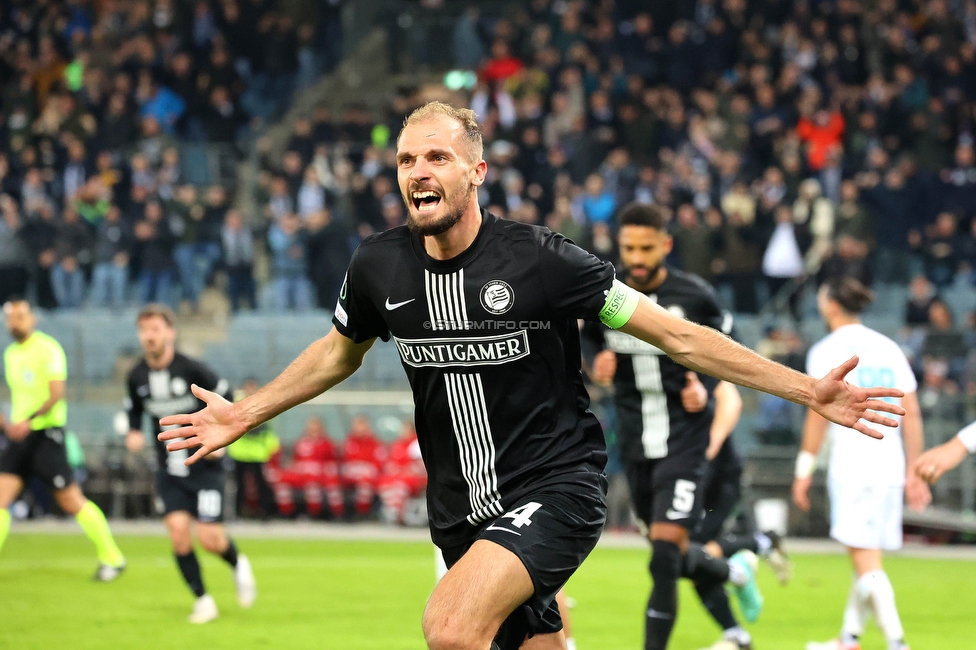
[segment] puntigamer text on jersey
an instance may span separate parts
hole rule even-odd
[[[402,339],[393,337],[404,363],[416,367],[438,367],[457,366],[498,365],[522,358],[529,354],[528,333],[524,330],[507,334],[487,337],[473,337],[430,339]]]

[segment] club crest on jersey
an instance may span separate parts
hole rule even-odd
[[[179,396],[183,395],[187,392],[188,386],[186,381],[181,377],[174,377],[171,381],[170,389],[172,394],[175,396]]]
[[[480,296],[481,302],[486,311],[496,315],[503,314],[509,311],[515,303],[515,296],[514,292],[509,284],[501,280],[492,280],[485,284],[481,291]]]

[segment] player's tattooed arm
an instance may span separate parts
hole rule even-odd
[[[161,432],[158,437],[161,441],[173,441],[166,446],[169,451],[196,448],[194,453],[184,463],[189,465],[218,449],[226,446],[243,436],[246,432],[292,407],[318,395],[339,383],[358,369],[374,340],[356,344],[333,328],[326,336],[313,343],[274,380],[250,396],[237,403],[231,403],[224,397],[195,385],[191,387],[192,393],[205,403],[206,407],[196,413],[171,416],[159,420],[162,427],[177,425],[181,428]]]
[[[813,409],[827,419],[875,438],[883,437],[881,433],[868,426],[867,422],[893,427],[898,423],[882,413],[905,414],[902,406],[882,400],[886,397],[903,397],[903,392],[896,389],[875,387],[863,388],[846,383],[845,378],[857,365],[857,357],[853,357],[818,380],[767,359],[733,341],[719,332],[675,316],[635,291],[635,302],[630,316],[621,324],[610,325],[660,348],[680,364],[713,377],[766,392]]]

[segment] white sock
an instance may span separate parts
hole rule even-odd
[[[841,631],[841,640],[849,643],[858,639],[864,632],[869,612],[866,598],[861,595],[858,588],[858,583],[855,577],[852,583],[844,613]]]
[[[895,595],[889,579],[884,571],[879,570],[870,572],[862,576],[858,582],[858,587],[862,594],[867,594],[875,615],[878,624],[890,647],[899,648],[904,636],[904,632],[895,601]]]
[[[730,628],[724,631],[723,635],[723,639],[729,640],[741,645],[751,644],[751,636],[749,632],[742,628],[737,626],[737,627]]]
[[[567,638],[566,640],[566,644],[567,650],[576,650],[576,646],[575,641],[573,638]]]

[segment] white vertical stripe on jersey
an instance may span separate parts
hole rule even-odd
[[[436,330],[449,330],[468,329],[468,320],[463,285],[463,269],[453,273],[447,274],[438,274],[425,270],[425,285],[431,329]]]
[[[495,464],[495,454],[484,396],[483,384],[480,375],[446,373],[445,378],[450,413],[458,446],[461,472],[469,488],[469,503],[472,511],[466,519],[473,525],[501,515],[502,511]]]
[[[662,458],[667,455],[670,426],[667,398],[664,392],[659,357],[655,355],[635,354],[632,358],[636,386],[642,395],[642,417],[643,421],[642,444],[645,458]]]
[[[469,329],[468,316],[466,306],[464,290],[464,272],[462,267],[457,273],[456,288],[460,309],[460,316],[463,329]]]
[[[432,290],[432,274],[428,271],[425,270],[425,289],[427,301],[429,317],[432,329],[437,329],[436,324],[439,319],[435,310],[435,304],[432,298],[433,293]]]

